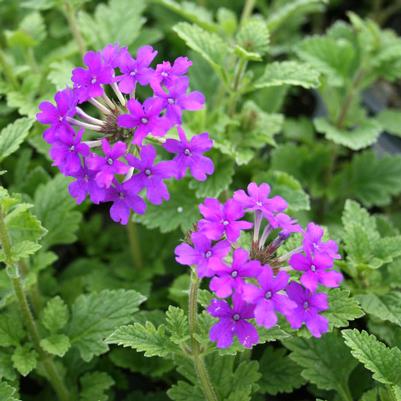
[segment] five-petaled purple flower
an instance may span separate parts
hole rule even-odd
[[[224,234],[230,242],[236,241],[240,236],[242,230],[246,230],[252,228],[253,224],[244,220],[239,220],[245,215],[244,210],[238,202],[232,199],[228,200],[223,206],[217,199],[211,198],[206,198],[203,204],[199,205],[199,209],[204,218],[199,221],[198,225],[199,231],[205,234],[209,239],[216,240],[220,239]]]
[[[256,328],[248,321],[254,317],[254,306],[243,301],[243,299],[237,294],[233,296],[233,303],[232,308],[226,301],[213,299],[207,310],[214,317],[218,318],[220,320],[212,326],[210,330],[210,339],[216,342],[218,348],[226,348],[232,345],[234,337],[236,336],[241,344],[246,348],[250,348],[259,341],[259,337]]]
[[[192,63],[187,57],[178,57],[174,62],[172,66],[169,61],[165,61],[162,63],[157,65],[155,72],[152,77],[150,82],[152,87],[156,87],[159,88],[163,86],[170,87],[174,85],[177,80],[185,78],[184,74],[188,73],[188,70]]]
[[[179,140],[173,139],[167,139],[163,147],[169,152],[178,154],[173,160],[175,161],[177,168],[177,178],[180,179],[184,177],[188,167],[192,175],[196,180],[201,181],[206,180],[207,176],[213,174],[214,170],[214,164],[210,158],[203,156],[204,153],[212,149],[213,141],[209,138],[209,134],[207,133],[200,134],[193,137],[188,141],[181,126],[177,126],[177,130],[179,135]]]
[[[309,223],[305,232],[304,235],[303,245],[306,252],[311,253],[319,253],[326,254],[330,257],[334,259],[340,259],[340,255],[338,253],[338,246],[335,241],[331,240],[324,242],[322,240],[324,233],[323,228],[313,223]]]

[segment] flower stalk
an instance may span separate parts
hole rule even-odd
[[[199,343],[196,339],[195,336],[197,328],[197,318],[198,312],[197,308],[198,302],[198,295],[200,280],[194,271],[191,275],[189,294],[188,315],[189,327],[189,331],[191,339],[191,354],[197,376],[202,390],[207,401],[219,401],[209,375],[203,358],[201,354]]]

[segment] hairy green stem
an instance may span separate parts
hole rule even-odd
[[[37,315],[41,309],[42,305],[42,298],[40,293],[39,290],[37,282],[36,282],[31,285],[31,288],[29,292],[29,297],[31,301],[32,307],[35,315]],[[21,259],[18,263],[19,270],[22,275],[23,278],[27,277],[28,273],[29,275],[29,270],[28,266],[26,262],[22,260]]]
[[[246,0],[242,11],[241,18],[241,24],[245,22],[251,15],[256,2],[256,0]]]
[[[127,232],[129,241],[130,251],[133,263],[135,268],[139,269],[143,267],[143,261],[138,232],[137,225],[130,216],[127,226]]]
[[[48,379],[55,391],[60,401],[72,401],[68,390],[64,383],[62,378],[51,356],[44,351],[40,345],[41,339],[37,325],[31,310],[25,293],[21,276],[18,266],[15,266],[12,258],[12,250],[9,235],[5,224],[3,212],[0,210],[0,240],[4,253],[6,266],[11,269],[14,268],[15,274],[8,273],[21,311],[21,312],[24,323],[32,341],[34,348],[38,354],[46,373]]]
[[[342,386],[339,390],[340,397],[345,401],[353,401],[353,399],[352,395],[348,386],[346,385],[347,386]]]
[[[64,4],[64,6],[65,16],[68,22],[69,27],[72,34],[77,44],[79,51],[82,56],[84,56],[86,49],[85,42],[82,36],[76,16],[75,10],[72,6],[67,0]]]
[[[197,277],[196,273],[192,273],[191,278],[189,292],[188,318],[189,324],[189,329],[191,340],[191,354],[197,376],[206,401],[218,401],[218,399],[209,375],[203,358],[201,352],[199,344],[195,337],[197,326],[197,318],[198,310],[197,306],[198,302],[198,292],[200,283],[200,279]]]

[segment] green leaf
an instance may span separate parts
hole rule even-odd
[[[123,46],[130,46],[138,36],[145,20],[142,16],[145,6],[145,2],[141,0],[109,0],[108,4],[100,4],[97,6],[93,17],[85,12],[80,12],[78,16],[81,32],[90,44],[96,49],[100,49],[111,43],[118,43]],[[124,16],[123,20],[120,16]]]
[[[278,195],[283,197],[288,203],[290,209],[295,211],[300,210],[310,210],[310,203],[309,196],[304,191],[299,181],[287,173],[279,171],[270,170],[266,173],[259,173],[253,178],[258,184],[265,182],[271,184],[272,191],[270,196]]]
[[[259,383],[261,393],[267,393],[273,395],[280,393],[289,393],[302,386],[307,381],[301,376],[302,368],[286,355],[286,351],[283,349],[274,349],[270,347],[266,348],[260,360],[260,369],[262,373],[262,377]]]
[[[220,153],[216,152],[216,158],[212,154],[211,157],[215,165],[215,170],[213,174],[207,178],[207,180],[203,182],[192,180],[190,183],[190,189],[196,189],[196,197],[203,199],[207,197],[217,197],[225,190],[229,187],[232,182],[234,173],[234,162],[226,157],[222,156]]]
[[[22,346],[18,346],[15,350],[12,356],[13,365],[18,371],[24,377],[28,375],[32,370],[36,368],[38,355],[35,351],[31,349],[29,344]]]
[[[5,382],[0,382],[0,399],[3,401],[22,401],[18,398],[20,397],[16,398],[17,394],[15,393],[17,393],[16,389]]]
[[[41,320],[43,324],[51,333],[55,333],[62,329],[67,323],[69,319],[69,311],[67,306],[62,299],[58,296],[57,296],[48,301],[42,313]]]
[[[184,311],[180,308],[172,306],[169,307],[166,313],[166,327],[170,334],[170,340],[175,344],[179,345],[185,342],[190,339],[188,327],[188,320],[186,316]]]
[[[90,361],[93,357],[106,352],[108,348],[104,339],[110,335],[116,327],[126,324],[132,320],[132,315],[137,311],[140,304],[144,302],[146,298],[134,290],[121,290],[104,290],[98,293],[79,296],[72,306],[71,311],[71,319],[67,327],[67,334],[70,339],[72,346],[77,348],[85,361]]]
[[[73,209],[76,207],[74,201],[69,194],[67,188],[69,183],[69,179],[59,174],[46,184],[39,186],[35,193],[35,202],[34,212],[48,231],[48,233],[42,242],[43,247],[49,247],[56,244],[68,244],[74,242],[76,238],[76,234],[81,218],[81,214]]]
[[[80,396],[79,401],[106,401],[110,398],[105,394],[115,383],[111,376],[104,372],[98,372],[93,372],[87,373],[80,379],[81,387]]]
[[[359,295],[358,300],[360,301],[361,305],[365,312],[381,320],[389,321],[397,325],[401,326],[401,293],[393,291],[388,293],[384,295],[377,295],[372,293],[368,294]]]
[[[57,90],[61,90],[67,86],[71,83],[71,72],[74,67],[74,64],[67,60],[63,60],[61,61],[56,61],[50,64],[50,71],[47,76],[48,80],[53,83]]]
[[[366,119],[357,126],[350,130],[337,128],[324,118],[318,118],[313,121],[317,131],[326,135],[326,139],[330,140],[337,144],[339,144],[354,150],[359,150],[367,147],[375,143],[382,130],[381,126],[375,119]]]
[[[238,45],[246,51],[250,53],[255,53],[258,55],[263,56],[267,51],[269,47],[270,37],[269,32],[264,21],[258,18],[253,18],[246,21],[241,27],[236,37]]]
[[[149,229],[159,228],[162,233],[170,232],[180,227],[185,232],[189,230],[198,218],[199,215],[197,207],[198,201],[193,192],[188,189],[188,184],[186,181],[174,182],[169,186],[170,200],[160,205],[148,205],[147,211],[143,216],[139,216],[138,220],[144,224]]]
[[[314,88],[319,86],[319,73],[311,66],[307,64],[294,61],[285,61],[281,62],[275,62],[268,64],[262,76],[256,80],[253,86],[253,89],[258,89],[277,86],[288,85],[300,86],[306,88]]]
[[[0,161],[4,160],[18,149],[28,134],[31,127],[33,123],[33,120],[29,118],[21,118],[4,127],[0,133]]]
[[[398,195],[401,191],[401,156],[385,155],[379,158],[372,151],[365,151],[365,152],[355,155],[349,163],[335,176],[333,187],[336,193],[343,194],[344,197],[351,197],[356,199],[368,207],[375,205],[380,206],[388,205],[391,201],[392,196]]]
[[[396,347],[390,348],[381,342],[377,340],[375,336],[369,334],[365,331],[360,332],[356,329],[352,330],[349,329],[341,331],[346,344],[351,350],[352,355],[363,364],[365,368],[373,372],[373,378],[378,381],[384,384],[397,385],[401,382],[401,350]]]
[[[144,352],[144,355],[148,357],[157,356],[168,358],[176,349],[176,345],[172,344],[166,333],[166,329],[163,324],[156,328],[153,323],[148,321],[145,324],[135,323],[131,325],[121,327],[111,334],[106,340],[108,344],[117,344],[126,347],[130,347],[137,350],[139,352]]]
[[[227,56],[229,47],[217,34],[206,31],[198,26],[184,22],[182,22],[175,25],[173,29],[183,41],[184,40],[188,47],[189,47],[201,55],[212,67],[220,78],[225,76],[224,67],[225,69],[225,59]]]
[[[12,260],[17,261],[21,260],[34,254],[41,248],[41,245],[31,241],[23,241],[21,242],[16,244],[12,246]]]
[[[0,346],[2,347],[17,346],[24,337],[25,333],[23,327],[19,314],[10,312],[2,312],[0,315]]]
[[[33,12],[33,13],[26,15],[22,20],[17,30],[13,31],[4,31],[9,45],[10,46],[33,47],[39,45],[46,37],[46,29],[43,17],[37,12]]]
[[[43,349],[50,354],[60,356],[58,357],[63,357],[69,349],[71,345],[68,337],[62,334],[56,334],[45,338],[41,340],[40,344]]]
[[[401,136],[401,111],[394,109],[385,109],[377,115],[377,119],[385,131],[389,133],[397,136]]]
[[[290,358],[303,368],[302,377],[308,380],[319,388],[325,390],[335,390],[341,395],[347,393],[349,376],[357,364],[357,363],[340,337],[333,333],[324,335],[321,339],[310,339],[294,338],[284,341],[284,345],[291,350]]]

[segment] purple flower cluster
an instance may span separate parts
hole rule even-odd
[[[134,59],[126,48],[110,44],[99,52],[89,51],[84,56],[85,67],[78,67],[72,70],[72,88],[67,88],[56,93],[53,103],[46,101],[41,103],[37,119],[40,123],[49,125],[43,135],[46,142],[51,145],[50,154],[54,164],[64,175],[74,178],[69,187],[70,194],[81,204],[88,195],[92,203],[111,202],[110,215],[114,221],[126,224],[132,211],[142,215],[146,208],[144,197],[151,203],[158,205],[170,198],[165,179],[182,179],[188,170],[197,181],[204,181],[214,170],[213,160],[203,155],[212,149],[213,143],[207,132],[187,138],[182,126],[183,111],[201,110],[205,101],[203,94],[197,91],[189,92],[189,80],[186,75],[192,63],[185,57],[179,57],[172,64],[166,60],[153,69],[150,65],[158,53],[150,46],[142,46]],[[152,95],[141,102],[136,96],[137,86],[150,86]],[[157,161],[157,146],[174,155],[171,160]],[[173,138],[165,138],[172,128],[177,128],[178,136],[173,133]]]
[[[199,208],[203,218],[199,220],[196,231],[191,234],[190,241],[181,244],[175,249],[177,263],[195,267],[199,278],[210,278],[209,287],[217,298],[213,299],[208,309],[209,313],[219,320],[210,329],[210,337],[220,349],[230,347],[235,336],[243,346],[249,348],[258,343],[259,337],[255,325],[269,329],[278,324],[279,315],[283,316],[288,322],[292,329],[299,329],[304,324],[313,336],[319,337],[328,330],[328,320],[320,314],[329,308],[326,292],[318,293],[319,285],[330,288],[339,286],[342,280],[342,275],[333,269],[334,260],[340,258],[337,245],[333,240],[323,241],[324,229],[311,222],[304,230],[297,222],[284,212],[288,203],[280,196],[270,197],[270,185],[250,183],[246,191],[239,190],[223,204],[216,199],[208,198]],[[286,253],[277,251],[293,233],[298,233],[302,241],[302,245]],[[245,232],[253,227],[253,234],[250,249],[246,251],[243,247]],[[254,217],[254,224],[246,220],[247,213],[252,213]]]

